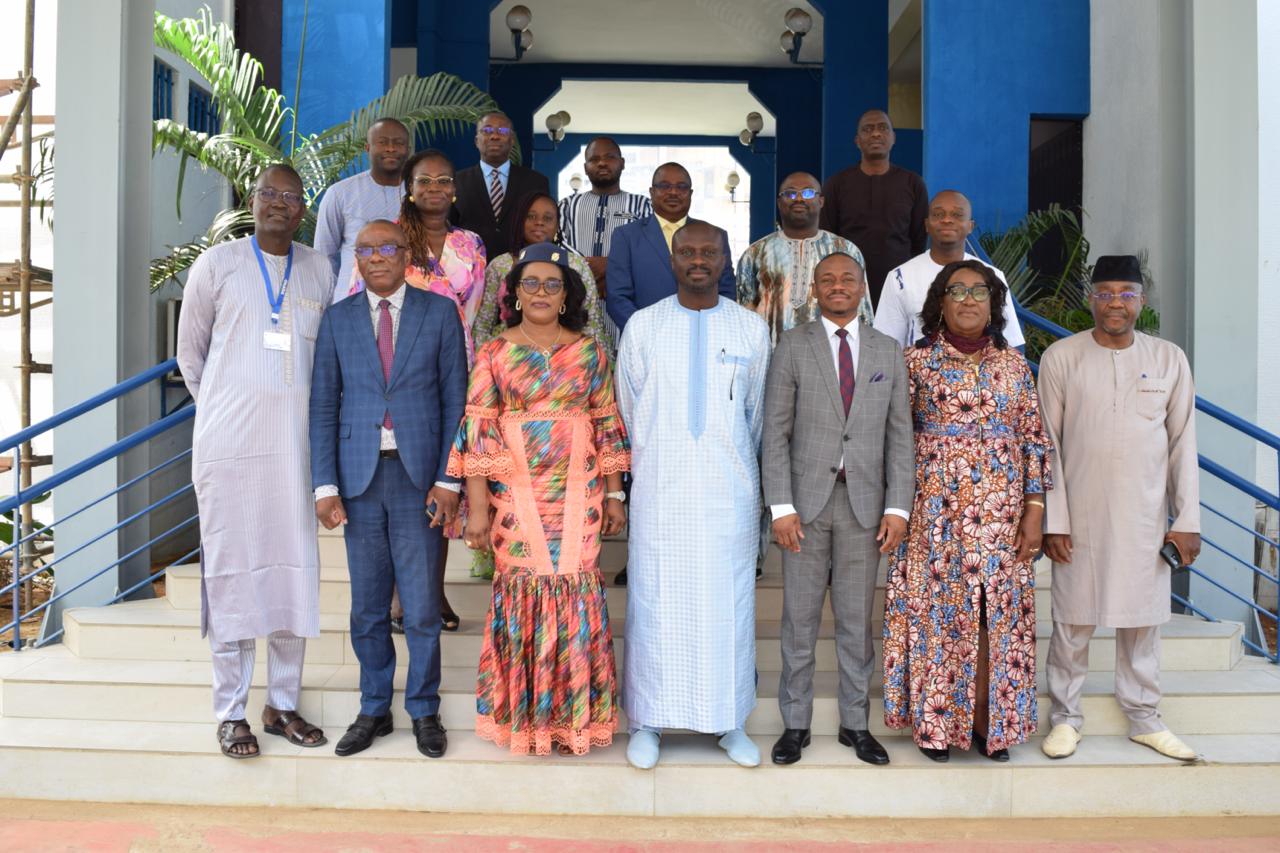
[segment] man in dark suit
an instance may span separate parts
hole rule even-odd
[[[441,607],[437,573],[443,572],[441,527],[451,522],[458,512],[460,483],[445,474],[448,453],[463,412],[467,375],[463,333],[456,308],[449,299],[405,285],[407,242],[399,225],[377,219],[364,226],[355,242],[356,263],[367,288],[329,307],[318,331],[310,404],[311,469],[318,519],[328,530],[344,523],[351,588],[351,641],[360,665],[361,711],[334,750],[341,757],[359,752],[392,729],[391,704],[396,663],[389,613],[393,584],[400,590],[409,655],[405,702],[419,751],[430,757],[443,757],[448,741],[439,717]]]
[[[650,193],[654,214],[620,227],[613,233],[608,259],[609,285],[606,300],[607,311],[621,333],[632,314],[676,293],[677,288],[670,251],[672,237],[688,220],[692,194],[692,182],[689,172],[679,163],[667,163],[657,168],[652,178]],[[719,279],[718,293],[732,301],[736,299],[736,284],[730,247],[726,235],[721,230],[722,252],[726,262]]]
[[[477,123],[475,142],[481,159],[478,165],[462,169],[455,176],[456,198],[451,219],[456,224],[479,235],[485,246],[487,258],[492,259],[510,250],[511,219],[522,197],[532,192],[550,192],[548,178],[537,171],[512,163],[509,158],[515,139],[512,123],[505,114],[496,111],[485,114]]]
[[[765,395],[762,467],[764,496],[773,518],[773,532],[783,551],[784,596],[781,638],[783,664],[778,697],[785,730],[771,752],[775,764],[796,763],[810,740],[816,644],[828,585],[835,624],[838,671],[839,740],[869,764],[887,764],[889,756],[869,731],[869,686],[875,659],[872,641],[873,602],[881,555],[892,552],[904,538],[914,490],[914,446],[905,364],[898,343],[858,321],[858,308],[865,291],[864,270],[849,254],[833,253],[816,265],[812,288],[822,316],[781,334],[768,372]]]

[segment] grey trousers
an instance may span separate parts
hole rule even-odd
[[[829,582],[836,632],[836,647],[839,676],[838,697],[840,725],[853,729],[868,729],[869,682],[875,663],[872,629],[872,610],[880,558],[875,529],[862,527],[853,515],[845,483],[837,482],[825,508],[811,523],[802,525],[804,536],[799,554],[783,550],[784,597],[781,632],[782,668],[779,691],[779,704],[785,728],[809,729],[812,716],[815,651]]]
[[[244,719],[247,700],[253,677],[256,653],[256,642],[253,638],[227,643],[216,642],[210,636],[213,670],[213,709],[218,722]],[[279,630],[268,637],[268,687],[267,704],[280,711],[296,711],[300,691],[306,639]]]
[[[1115,697],[1129,721],[1130,736],[1166,730],[1157,707],[1161,697],[1159,682],[1160,652],[1160,626],[1116,628]],[[1051,725],[1069,724],[1079,732],[1083,724],[1081,696],[1088,669],[1089,642],[1095,630],[1094,626],[1071,625],[1054,621],[1047,661],[1047,680],[1051,703]]]

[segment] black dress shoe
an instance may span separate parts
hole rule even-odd
[[[943,763],[948,762],[950,753],[949,747],[941,749],[934,749],[922,747],[918,747],[921,753],[931,760],[936,762]]]
[[[800,760],[803,747],[807,747],[811,743],[810,730],[806,729],[785,729],[781,737],[777,740],[772,749],[772,760],[775,764],[786,765],[795,763]]]
[[[403,618],[390,617],[390,630],[392,634],[399,634],[403,635],[405,633],[404,628]]]
[[[627,585],[627,568],[625,567],[615,576],[614,580],[615,586],[624,587]]]
[[[989,753],[986,738],[975,731],[973,735],[974,744],[983,755],[994,761],[1001,762],[1005,762],[1009,761],[1010,757],[1008,749],[1004,748]]]
[[[446,731],[442,725],[438,714],[432,714],[412,720],[413,731],[419,752],[428,757],[437,758],[444,756],[447,746],[447,740]]]
[[[392,730],[392,718],[389,713],[382,716],[375,716],[360,714],[348,728],[338,743],[335,749],[335,754],[339,756],[348,756],[362,751],[368,748],[376,737],[388,735]]]
[[[884,765],[889,763],[889,758],[884,748],[871,734],[868,730],[858,730],[850,729],[840,726],[838,734],[838,740],[840,744],[852,747],[860,760],[873,765]]]

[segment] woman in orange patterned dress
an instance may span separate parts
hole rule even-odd
[[[1044,491],[1051,487],[1048,458],[1054,449],[1041,421],[1034,381],[1027,362],[1003,337],[1004,283],[981,261],[962,261],[946,265],[931,286],[922,311],[924,338],[906,352],[916,443],[916,492],[907,538],[890,564],[886,593],[884,661],[885,721],[892,728],[911,727],[914,741],[929,759],[947,761],[951,745],[967,750],[972,742],[992,760],[1008,761],[1008,746],[1023,742],[1036,729],[1034,557],[1040,549]]]
[[[621,475],[630,465],[629,443],[615,404],[608,358],[601,343],[580,333],[587,321],[584,287],[561,247],[543,242],[523,249],[506,282],[510,328],[479,349],[470,381],[466,412],[447,466],[450,475],[464,477],[471,507],[463,537],[471,548],[494,548],[496,566],[477,684],[477,733],[518,754],[549,754],[554,743],[561,753],[584,754],[592,747],[610,744],[617,722],[617,681],[604,584],[598,567],[602,536],[619,532],[625,523]]]

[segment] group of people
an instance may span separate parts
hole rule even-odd
[[[755,581],[764,543],[781,547],[784,590],[778,699],[784,731],[771,750],[774,763],[796,763],[810,742],[816,645],[828,593],[835,625],[840,742],[869,764],[890,762],[870,728],[873,674],[883,671],[883,718],[937,762],[971,746],[997,762],[1037,730],[1035,560],[1042,551],[1052,562],[1052,628],[1047,665],[1052,727],[1041,748],[1055,759],[1072,755],[1082,736],[1081,694],[1094,630],[1116,628],[1116,693],[1135,741],[1179,760],[1196,756],[1159,718],[1159,626],[1171,616],[1166,542],[1189,564],[1200,550],[1192,375],[1179,348],[1134,330],[1146,296],[1136,257],[1098,258],[1088,294],[1096,326],[1048,347],[1037,380],[1023,354],[1014,303],[1002,273],[964,251],[973,224],[968,199],[951,189],[928,198],[921,177],[890,163],[894,130],[878,109],[859,120],[860,163],[822,182],[805,172],[785,176],[778,187],[778,230],[752,245],[734,267],[725,231],[689,216],[694,181],[677,162],[656,169],[648,198],[619,189],[625,162],[615,141],[599,136],[585,150],[590,190],[555,203],[544,176],[511,162],[512,122],[496,111],[477,122],[479,165],[459,171],[435,149],[412,154],[409,130],[391,118],[374,123],[367,138],[370,168],[330,188],[321,203],[314,249],[292,241],[305,212],[301,180],[285,163],[264,168],[251,195],[254,235],[210,248],[191,269],[180,317],[178,364],[197,407],[192,466],[202,534],[202,628],[212,645],[214,709],[221,752],[239,760],[260,754],[246,711],[257,637],[268,637],[268,689],[262,731],[311,748],[328,739],[297,712],[306,639],[319,633],[317,524],[343,529],[351,583],[350,638],[360,665],[360,710],[334,751],[354,755],[391,731],[397,630],[409,648],[404,702],[420,752],[438,758],[448,749],[440,714],[440,634],[460,624],[443,593],[447,541],[461,538],[493,585],[476,682],[477,734],[518,754],[580,754],[611,743],[625,711],[630,764],[652,769],[670,729],[712,734],[734,763],[757,766],[761,754],[745,728],[757,698]],[[626,656],[619,680],[600,555],[603,536],[628,532]],[[888,563],[883,606],[876,604],[882,558]],[[872,626],[883,615],[883,651],[877,656]]]

